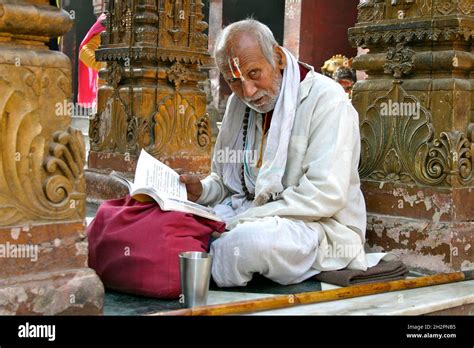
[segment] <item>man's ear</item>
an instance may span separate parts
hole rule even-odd
[[[284,67],[285,69],[287,63],[286,56],[284,52],[280,46],[275,46],[275,49],[276,63],[279,70],[284,70]]]

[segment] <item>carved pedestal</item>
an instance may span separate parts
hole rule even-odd
[[[95,272],[87,268],[87,243],[84,225],[85,199],[85,181],[83,170],[85,159],[85,150],[82,134],[70,127],[71,118],[60,106],[71,97],[71,69],[69,59],[61,53],[49,50],[45,45],[49,38],[60,36],[70,29],[72,23],[67,13],[49,5],[49,0],[11,1],[7,0],[0,3],[0,315],[17,314],[101,314],[104,289]]]
[[[208,62],[207,36],[201,32],[208,28],[203,19],[201,0],[141,0],[133,1],[111,0],[106,2],[106,31],[101,35],[102,44],[96,55],[98,60],[107,62],[107,70],[100,73],[108,83],[98,90],[98,111],[90,125],[91,151],[89,157],[89,169],[95,173],[95,178],[88,174],[88,184],[101,192],[109,193],[96,198],[110,198],[114,194],[106,189],[105,177],[98,181],[98,177],[113,170],[133,174],[141,148],[172,167],[181,168],[189,172],[205,174],[210,170],[210,127],[206,111],[206,95],[197,85],[207,77],[198,67]],[[102,195],[95,189],[89,194]]]
[[[369,54],[359,57],[354,63],[355,69],[367,71],[369,78],[355,84],[353,102],[360,115],[362,154],[360,169],[368,210],[368,234],[369,244],[373,250],[390,250],[399,254],[410,267],[433,271],[447,271],[474,268],[474,179],[473,175],[474,95],[471,70],[474,66],[472,42],[474,23],[473,0],[397,0],[373,0],[360,2],[358,24],[348,32],[353,45],[370,48]]]

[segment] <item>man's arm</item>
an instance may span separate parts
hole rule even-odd
[[[305,218],[315,221],[325,217],[332,217],[340,210],[346,206],[353,168],[358,160],[359,155],[356,144],[359,140],[357,115],[349,101],[339,100],[322,112],[313,116],[309,140],[303,164],[303,174],[296,186],[290,186],[282,192],[281,199],[270,202],[262,206],[253,208],[238,216],[234,223],[243,218],[255,218],[269,216],[285,216]],[[353,160],[356,155],[357,160]]]
[[[197,201],[197,203],[208,206],[208,205],[213,206],[219,203],[229,195],[229,191],[224,184],[222,179],[217,173],[213,172],[210,175],[201,181],[202,186],[203,190],[201,195]]]

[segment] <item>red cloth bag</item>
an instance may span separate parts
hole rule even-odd
[[[95,218],[89,226],[87,230],[89,242],[89,267],[95,270],[106,287],[120,291],[152,297],[173,299],[178,298],[181,292],[180,281],[179,260],[178,256],[180,252],[191,251],[207,252],[210,236],[213,231],[223,232],[226,224],[184,213],[171,211],[165,212],[154,202],[141,203],[128,196],[120,199],[105,201],[99,208]]]

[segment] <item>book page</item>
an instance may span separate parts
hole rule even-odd
[[[141,187],[151,187],[156,191],[169,197],[179,198],[177,199],[187,200],[187,195],[186,186],[179,181],[179,174],[152,156],[142,149],[137,165],[134,182],[134,187],[138,188]]]

